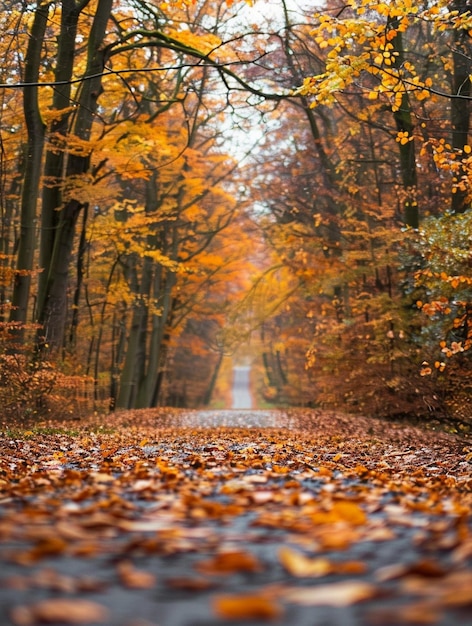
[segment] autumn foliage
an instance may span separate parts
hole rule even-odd
[[[73,406],[82,387],[89,409],[225,404],[232,360],[253,362],[254,387],[259,404],[310,405],[376,415],[447,419],[466,429],[472,420],[468,408],[472,321],[470,294],[470,183],[472,156],[470,140],[471,15],[465,0],[418,6],[409,1],[328,3],[318,11],[274,0],[268,12],[256,2],[118,2],[97,0],[81,3],[50,2],[32,5],[11,1],[1,11],[3,65],[1,70],[0,295],[2,358],[21,363],[18,386],[12,373],[8,405],[52,414],[42,396],[57,394]],[[36,384],[42,370],[42,390],[21,395],[27,376]]]

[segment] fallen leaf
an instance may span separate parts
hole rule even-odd
[[[366,514],[363,510],[357,503],[348,501],[336,501],[332,507],[331,512],[341,520],[356,526],[365,524],[367,520]]]
[[[367,582],[351,580],[331,584],[300,588],[287,588],[282,592],[285,600],[297,604],[319,606],[323,605],[337,607],[349,606],[353,604],[371,599],[377,596],[379,592],[377,587]]]
[[[242,551],[232,551],[230,552],[223,552],[213,557],[201,562],[197,563],[196,568],[201,572],[208,574],[230,574],[243,571],[248,572],[257,572],[263,570],[261,563],[255,556],[248,552]]]
[[[333,568],[335,573],[340,574],[361,574],[367,572],[367,566],[365,562],[359,561],[347,561],[333,564]]]
[[[150,588],[154,587],[156,583],[156,576],[150,572],[143,571],[135,568],[133,564],[128,561],[124,561],[118,564],[117,569],[120,580],[123,585],[131,589]]]
[[[262,620],[266,621],[277,619],[282,615],[282,611],[279,605],[273,600],[262,595],[252,594],[242,594],[240,595],[225,595],[217,596],[213,601],[213,609],[218,616],[226,619],[243,620]]]
[[[278,553],[279,559],[284,568],[292,575],[298,577],[320,577],[329,574],[332,570],[332,564],[326,558],[314,558],[310,559],[300,552],[285,546],[280,548]]]
[[[170,588],[174,589],[178,589],[186,591],[204,591],[215,587],[215,583],[209,580],[201,578],[181,577],[177,577],[173,578],[165,579],[165,584]]]
[[[438,591],[440,594],[442,602],[447,606],[456,607],[467,607],[472,606],[472,570],[466,570],[453,572],[446,577],[437,582]]]
[[[375,609],[367,613],[367,620],[370,626],[381,626],[422,625],[434,625],[443,617],[437,606],[431,603],[421,602],[400,606],[393,606],[386,608]]]
[[[379,541],[377,542],[386,541],[390,541],[396,538],[396,534],[390,528],[384,527],[376,527],[378,528],[369,529],[369,541]]]
[[[360,533],[352,527],[336,528],[331,528],[327,527],[316,532],[316,538],[324,550],[345,550],[360,539]]]
[[[12,612],[11,617],[15,625],[20,626],[28,626],[38,622],[43,622],[53,624],[80,624],[90,622],[97,622],[101,623],[107,621],[109,616],[108,610],[104,606],[97,603],[80,599],[73,599],[55,598],[41,601],[31,606],[23,606],[15,607]]]
[[[273,500],[276,492],[267,490],[258,490],[249,494],[250,499],[256,504],[264,504]]]
[[[99,483],[107,483],[112,482],[116,479],[111,475],[106,473],[100,472],[90,473],[90,477],[94,482]]]

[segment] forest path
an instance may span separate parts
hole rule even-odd
[[[253,405],[250,384],[251,366],[235,366],[233,370],[232,405],[232,409],[252,409]]]
[[[224,410],[200,410],[188,412],[183,411],[180,415],[174,417],[169,420],[168,425],[172,425],[181,428],[201,428],[205,429],[226,428],[298,428],[297,418],[290,417],[282,411],[278,410],[260,410],[238,409],[233,408]]]
[[[258,411],[233,409],[226,411],[188,411],[159,409],[121,412],[105,418],[4,431],[0,440],[0,618],[1,626],[35,626],[39,624],[103,624],[110,626],[256,626],[269,623],[279,626],[365,626],[415,624],[472,626],[472,447],[469,439],[371,419],[314,410]]]

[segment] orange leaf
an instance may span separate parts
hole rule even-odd
[[[342,520],[348,522],[353,525],[361,525],[365,524],[367,518],[365,512],[356,503],[349,501],[338,501],[333,504],[332,512]]]
[[[224,595],[214,598],[213,607],[218,616],[226,619],[267,620],[271,620],[280,617],[281,613],[280,607],[272,600],[263,596],[254,594],[249,594],[245,595]]]
[[[29,607],[17,607],[12,610],[12,619],[18,624],[23,624],[28,625],[37,622],[44,622],[52,624],[81,624],[91,622],[103,622],[108,621],[108,610],[103,606],[94,602],[79,599],[51,598],[37,603]]]
[[[196,567],[201,572],[208,574],[229,574],[242,571],[251,572],[261,571],[262,567],[258,559],[250,553],[241,551],[233,551],[219,554],[205,561],[198,563]]]

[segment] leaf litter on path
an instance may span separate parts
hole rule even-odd
[[[313,411],[267,412],[182,412],[171,410],[121,412],[102,422],[45,425],[7,431],[1,439],[0,480],[0,621],[7,626],[80,623],[85,624],[187,626],[267,622],[315,626],[327,623],[349,625],[403,624],[472,625],[472,511],[471,442],[465,438],[371,419]]]

